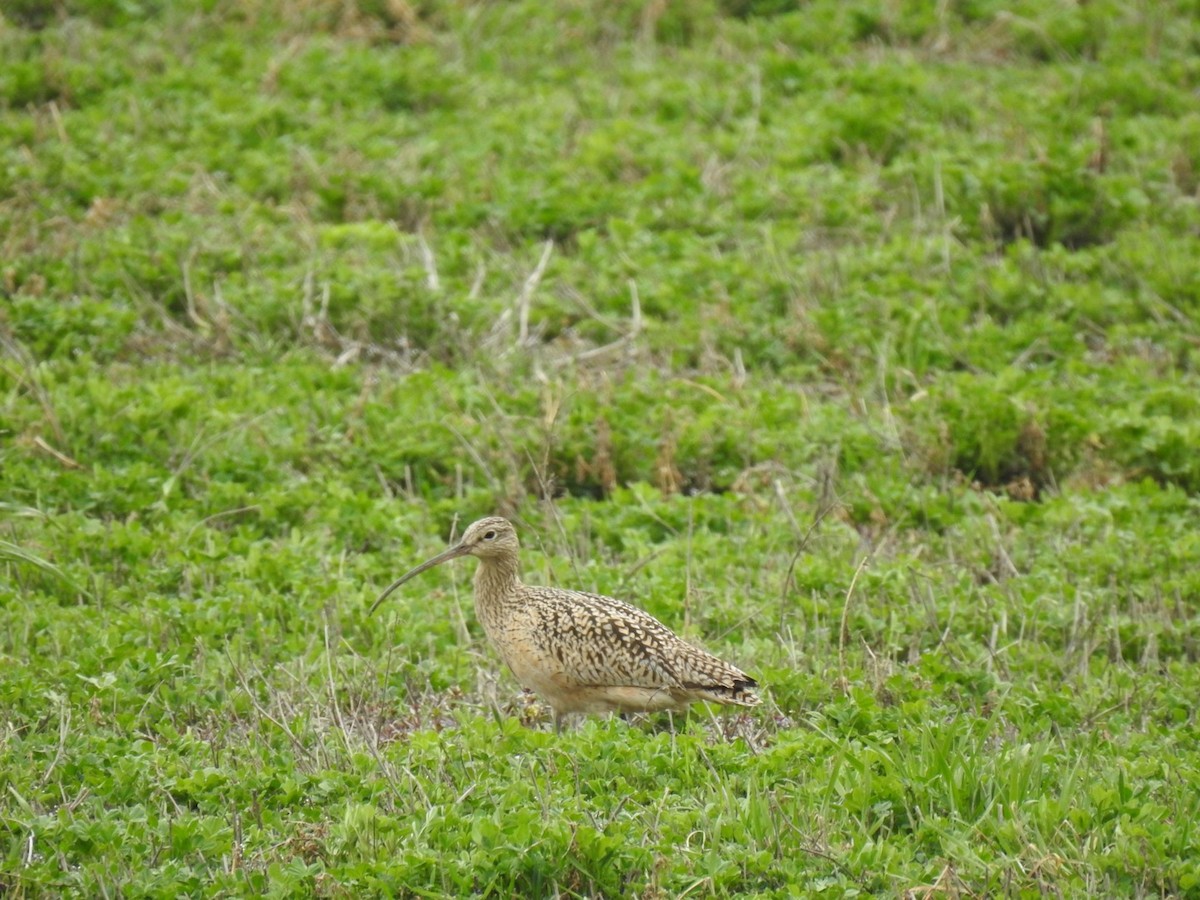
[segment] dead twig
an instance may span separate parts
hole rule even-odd
[[[554,246],[553,240],[547,240],[543,246],[542,254],[535,268],[525,280],[517,302],[518,320],[518,346],[526,346],[529,341],[529,313],[533,297],[548,265]]]

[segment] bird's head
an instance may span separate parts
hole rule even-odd
[[[487,517],[471,524],[464,533],[461,540],[436,556],[424,562],[395,581],[376,599],[368,614],[373,613],[391,593],[412,578],[429,569],[455,558],[470,555],[485,560],[515,555],[520,547],[514,526],[507,520],[501,517]]]
[[[487,517],[471,524],[466,530],[458,546],[464,548],[463,553],[485,559],[513,555],[520,549],[515,527],[507,520],[501,517]]]

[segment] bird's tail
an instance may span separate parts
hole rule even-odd
[[[689,685],[695,698],[726,705],[735,705],[749,707],[760,705],[762,700],[754,690],[757,686],[757,682],[748,676],[744,676],[733,681],[731,685]]]

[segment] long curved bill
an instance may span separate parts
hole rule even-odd
[[[447,561],[466,554],[470,549],[460,543],[452,547],[421,564],[402,576],[390,585],[375,601],[367,614],[372,615],[381,604],[399,587],[417,575],[429,569]]]

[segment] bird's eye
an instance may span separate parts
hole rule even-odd
[[[494,540],[496,536],[496,532],[494,530],[492,531],[485,532],[484,539],[489,541]]]

